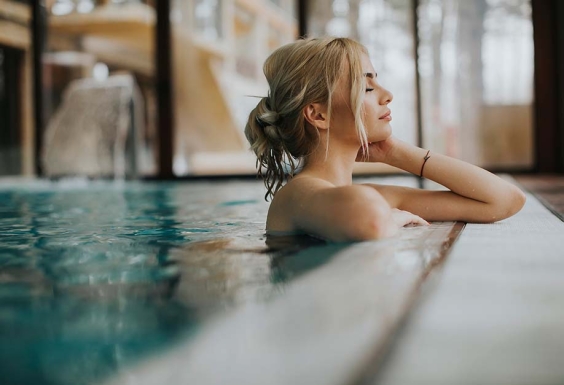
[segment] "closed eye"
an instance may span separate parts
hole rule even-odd
[[[377,73],[373,72],[368,72],[363,74],[367,80],[368,82],[368,79],[371,79],[375,80],[377,76]],[[374,91],[374,88],[371,88],[367,87],[366,90],[366,92],[369,92]]]

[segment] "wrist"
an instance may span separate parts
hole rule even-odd
[[[414,145],[402,141],[398,141],[397,145],[390,151],[387,163],[393,166],[404,170],[418,176],[420,175],[421,167],[428,150],[420,148]]]
[[[426,163],[430,157],[430,150],[427,150],[426,154],[423,160],[421,168],[419,174],[420,177],[423,177],[424,168]]]

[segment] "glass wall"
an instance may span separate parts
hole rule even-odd
[[[28,1],[3,0],[0,9],[0,175],[33,174],[37,160],[47,175],[145,176],[157,173],[157,143],[154,42],[156,17],[153,0],[44,0],[48,12],[43,62],[43,114],[45,121],[40,158],[35,160],[31,39],[31,14]],[[533,43],[530,0],[420,0],[418,9],[419,61],[423,139],[422,146],[487,167],[524,169],[533,167],[532,97],[533,93]],[[171,0],[173,82],[175,122],[174,169],[176,176],[253,173],[255,161],[243,133],[248,113],[267,92],[261,64],[271,51],[297,37],[295,0]],[[417,111],[412,0],[316,0],[309,2],[308,35],[350,36],[366,45],[379,76],[379,81],[395,95],[392,103],[394,135],[417,144]]]
[[[11,175],[33,175],[34,168],[33,103],[32,63],[31,26],[31,10],[27,1],[21,1],[3,0],[0,5],[0,176]]]
[[[421,96],[423,146],[483,166],[497,168],[531,168],[533,164],[532,120],[533,70],[533,41],[530,0],[420,0],[417,12],[420,43],[418,47]],[[327,35],[352,37],[366,45],[382,85],[391,90],[395,97],[391,105],[394,114],[393,129],[396,136],[412,143],[417,143],[416,97],[412,0],[317,0],[310,3],[308,26],[311,36]]]
[[[533,127],[532,123],[533,83],[533,38],[530,0],[422,0],[418,9],[420,42],[419,51],[419,70],[421,77],[423,127],[424,146],[486,167],[503,168],[531,168],[533,164]]]
[[[175,141],[173,168],[175,175],[250,174],[255,172],[255,160],[244,135],[244,128],[250,111],[258,101],[257,96],[267,96],[267,86],[262,70],[262,65],[268,54],[278,47],[295,39],[297,34],[294,0],[174,0],[171,15],[172,32],[175,129],[174,135]]]
[[[48,176],[85,175],[99,177],[130,177],[150,175],[156,173],[157,145],[154,42],[156,17],[153,1],[129,0],[47,0],[46,5],[48,13],[45,52],[42,57],[43,71],[43,113],[45,124],[42,141],[41,158],[44,173]]]

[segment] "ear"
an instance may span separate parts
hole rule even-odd
[[[304,117],[310,124],[319,129],[329,129],[329,122],[327,118],[327,111],[326,106],[320,103],[313,103],[306,106],[303,110]]]

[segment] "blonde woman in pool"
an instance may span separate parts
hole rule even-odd
[[[521,209],[525,201],[525,195],[512,184],[476,166],[402,142],[392,135],[390,103],[394,96],[378,83],[377,75],[363,45],[346,38],[324,38],[295,41],[278,49],[265,61],[264,68],[270,91],[250,114],[245,133],[257,157],[258,171],[264,175],[268,198],[272,199],[266,223],[267,234],[276,235],[303,233],[334,241],[359,241],[393,236],[402,227],[409,224],[427,225],[429,221],[457,221],[490,223],[512,216]],[[434,181],[446,187],[450,191],[435,191],[371,184],[352,184],[352,172],[355,161],[382,162]],[[295,172],[300,161],[304,164],[300,172]]]

